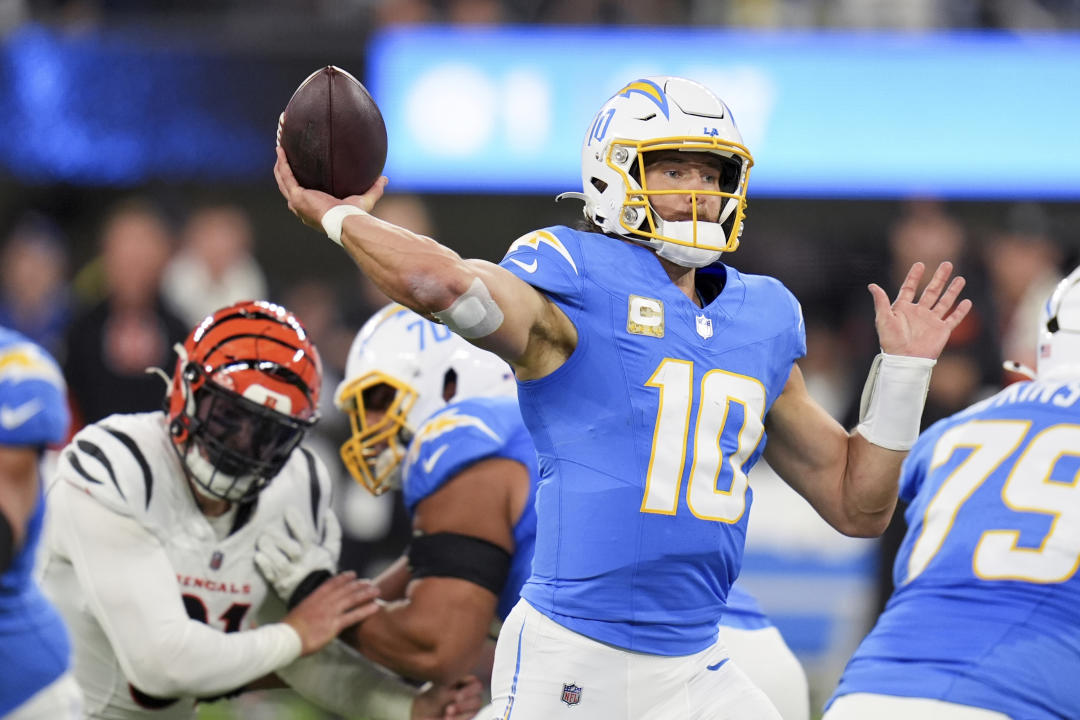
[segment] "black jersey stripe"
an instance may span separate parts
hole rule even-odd
[[[153,479],[150,466],[141,450],[132,438],[124,432],[108,427],[103,426],[103,428],[123,444],[131,453],[142,470],[145,489],[145,507],[148,508],[151,498],[153,483]]]
[[[232,528],[229,534],[231,535],[235,533],[245,526],[254,514],[258,504],[258,494],[255,494],[249,501],[240,503],[238,505],[236,514]]]
[[[80,439],[75,443],[79,450],[96,459],[104,466],[108,473],[113,484],[122,498],[126,498],[117,480],[116,475],[111,463],[103,451],[96,444],[84,439]]]
[[[74,451],[70,450],[64,455],[74,470],[87,481],[96,484],[102,484],[104,482],[90,475],[82,466],[78,459],[78,457]]]
[[[321,488],[319,482],[316,466],[315,459],[310,450],[302,446],[300,449],[306,460],[309,472],[311,507],[313,523],[314,527],[319,528],[318,517],[318,508],[321,497]]]

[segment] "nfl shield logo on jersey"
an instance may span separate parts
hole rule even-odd
[[[703,314],[696,316],[696,331],[703,339],[707,339],[713,335],[713,328],[711,319]]]
[[[576,705],[580,702],[582,690],[582,688],[572,683],[564,684],[562,692],[561,700],[569,706],[571,707]]]
[[[212,570],[216,570],[220,568],[222,564],[223,560],[223,553],[219,551],[214,551],[211,557],[209,565]]]

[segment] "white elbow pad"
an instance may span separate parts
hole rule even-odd
[[[882,352],[875,357],[861,396],[859,423],[856,430],[870,442],[890,450],[906,451],[910,449],[919,435],[922,415],[932,370],[937,360],[916,357],[891,355]]]
[[[478,277],[473,280],[468,290],[459,297],[445,310],[433,313],[433,316],[457,334],[467,339],[482,338],[496,331],[502,324],[504,316],[483,281]]]

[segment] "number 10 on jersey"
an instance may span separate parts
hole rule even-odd
[[[743,467],[760,442],[763,434],[766,393],[763,384],[754,378],[717,369],[704,373],[699,388],[694,388],[694,365],[690,361],[664,358],[645,385],[659,391],[658,408],[641,512],[674,515],[677,511],[688,445],[692,441],[692,461],[686,494],[687,505],[691,513],[700,519],[732,523],[739,522],[745,510],[748,480]],[[717,488],[725,463],[731,474],[730,487],[724,491]],[[730,411],[734,403],[743,406],[742,421],[737,427]],[[696,425],[691,439],[690,424],[695,404],[697,408]],[[724,445],[735,448],[725,455]]]

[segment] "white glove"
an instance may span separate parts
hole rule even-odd
[[[300,510],[291,506],[284,512],[284,524],[267,529],[257,540],[254,560],[257,567],[279,596],[291,608],[297,604],[321,583],[335,573],[341,536],[340,526],[332,511],[326,514],[323,538],[317,537],[310,523],[306,523]],[[298,589],[304,591],[297,596]]]

